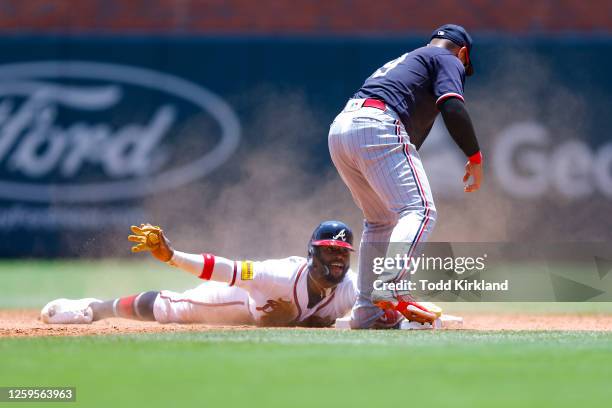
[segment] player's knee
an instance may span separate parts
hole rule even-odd
[[[430,230],[435,226],[437,218],[437,211],[433,205],[430,205],[426,207],[421,207],[417,209],[405,209],[399,213],[399,222],[404,224],[417,222],[423,225],[423,228]]]
[[[370,220],[364,220],[364,233],[382,233],[392,231],[399,219],[394,213],[392,217],[391,215],[388,219]]]
[[[419,202],[419,205],[407,206],[398,211],[397,215],[399,220],[401,220],[408,216],[414,216],[423,217],[427,216],[434,219],[437,213],[436,208],[432,205],[422,206]]]
[[[136,310],[138,315],[144,320],[149,320],[154,321],[155,319],[153,309],[155,301],[160,291],[149,291],[141,294],[138,298],[134,305],[135,310]]]

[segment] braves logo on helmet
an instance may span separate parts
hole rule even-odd
[[[337,235],[333,236],[333,239],[336,240],[340,238],[341,239],[344,241],[346,241],[346,233],[345,235],[346,230],[344,229],[342,229]]]

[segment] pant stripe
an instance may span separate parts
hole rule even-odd
[[[408,258],[410,260],[428,224],[430,211],[429,204],[425,194],[417,172],[412,161],[409,151],[409,146],[406,142],[404,145],[403,151],[414,179],[415,179],[418,192],[424,208],[424,215],[417,231],[408,251]],[[400,121],[396,119],[396,131],[400,143],[402,143]],[[403,279],[408,269],[407,265],[399,272],[397,280]]]
[[[180,303],[184,302],[193,304],[201,306],[214,307],[231,306],[236,305],[245,305],[245,302],[241,301],[234,301],[226,302],[212,303],[202,302],[187,298],[178,298],[180,299],[173,298],[167,295],[163,294],[163,290],[159,295],[160,298],[168,301],[171,303]]]

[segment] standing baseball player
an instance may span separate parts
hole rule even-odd
[[[351,314],[351,328],[369,328],[383,313],[383,309],[393,309],[407,316],[417,312],[425,320],[435,318],[429,311],[418,307],[406,291],[386,290],[373,292],[373,283],[377,278],[386,283],[398,282],[407,276],[408,268],[396,269],[379,277],[373,273],[373,258],[381,253],[389,255],[389,243],[401,243],[402,252],[410,257],[431,232],[436,220],[436,212],[430,188],[418,151],[431,129],[439,111],[453,139],[467,157],[463,179],[465,192],[478,191],[482,180],[482,156],[470,117],[464,104],[464,89],[465,75],[473,75],[473,68],[470,59],[472,39],[462,26],[447,24],[433,31],[430,43],[387,63],[372,74],[335,119],[330,129],[328,142],[333,163],[364,215],[364,231],[360,246],[358,284],[358,297]]]
[[[138,243],[131,249],[135,252],[148,251],[157,259],[188,272],[206,281],[196,288],[180,293],[165,290],[147,292],[106,301],[90,298],[74,300],[58,299],[47,304],[41,311],[41,318],[44,322],[61,324],[86,323],[111,317],[156,321],[162,323],[196,323],[237,325],[326,327],[334,324],[336,318],[346,315],[351,309],[356,298],[355,275],[349,269],[353,235],[348,226],[339,221],[327,221],[321,223],[314,231],[308,246],[308,258],[294,257],[260,262],[231,260],[210,254],[191,254],[178,251],[173,248],[160,228],[149,225],[133,226],[129,240]],[[391,310],[375,323],[375,328],[389,328],[399,325],[403,315]]]

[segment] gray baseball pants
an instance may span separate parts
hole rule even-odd
[[[396,298],[404,293],[400,291],[375,291],[373,300],[374,281],[395,282],[405,278],[411,271],[405,267],[388,270],[379,275],[373,272],[374,258],[382,256],[394,256],[398,251],[413,256],[421,243],[427,239],[435,224],[436,212],[429,184],[417,150],[410,140],[397,114],[388,107],[384,110],[372,107],[362,107],[364,99],[352,99],[335,119],[330,128],[328,140],[331,158],[342,179],[349,189],[355,202],[364,214],[364,230],[360,245],[358,279],[358,297],[351,314],[351,328],[368,328],[382,315],[381,311],[372,301]]]

